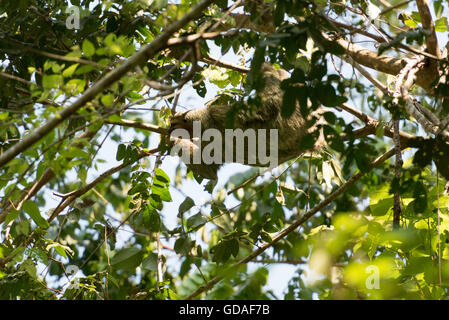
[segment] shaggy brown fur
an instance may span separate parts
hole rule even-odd
[[[301,114],[298,105],[291,117],[287,119],[282,117],[280,113],[280,109],[282,104],[283,94],[280,84],[283,80],[288,79],[290,75],[284,70],[280,69],[276,69],[271,65],[266,63],[261,66],[261,72],[265,80],[265,86],[261,93],[259,94],[262,102],[261,106],[251,113],[246,110],[242,110],[236,114],[234,125],[234,129],[241,129],[244,131],[249,128],[256,129],[278,129],[278,163],[280,164],[296,157],[306,150],[301,150],[300,145],[301,139],[307,134],[317,129],[317,123],[307,130],[305,121]],[[192,127],[193,121],[200,121],[202,130],[203,131],[209,128],[217,128],[222,134],[224,145],[224,137],[226,117],[233,105],[222,105],[213,103],[207,106],[208,107],[176,113],[171,122],[170,132],[178,128],[187,129],[192,137]],[[189,164],[188,167],[195,173],[205,178],[212,179],[216,179],[216,173],[220,165],[218,164],[196,164],[198,165]],[[199,148],[194,145],[189,145],[192,140],[181,139],[174,140],[172,136],[172,142],[184,144],[184,148],[189,148],[193,151]],[[314,150],[320,147],[325,143],[321,135],[319,140],[315,143]],[[319,109],[309,115],[310,118],[315,117],[319,117],[323,109]],[[248,163],[248,156],[246,153],[244,159],[245,164],[260,166],[260,163],[252,164]],[[205,147],[208,143],[202,143],[201,148]],[[267,132],[267,140],[269,140],[269,132]],[[267,141],[267,151],[269,147],[269,141]]]

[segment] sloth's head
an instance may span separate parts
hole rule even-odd
[[[278,69],[274,68],[271,64],[265,62],[265,63],[262,64],[260,71],[263,75],[264,77],[268,79],[272,77],[277,80],[280,81],[290,78],[290,74],[286,71],[282,69]]]
[[[189,111],[183,111],[181,112],[177,112],[172,118],[170,123],[169,132],[170,134],[173,130],[181,128],[189,131],[190,132],[192,130],[193,126],[193,121],[188,115]]]

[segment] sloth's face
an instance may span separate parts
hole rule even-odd
[[[172,117],[169,129],[169,133],[176,129],[184,129],[190,132],[192,131],[192,121],[188,118],[187,114],[188,116],[189,111],[181,111],[183,112],[178,112]]]

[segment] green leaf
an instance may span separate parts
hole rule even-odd
[[[4,225],[8,225],[9,223],[17,218],[20,212],[21,211],[15,210],[11,210],[6,217],[4,223]]]
[[[306,134],[301,140],[299,144],[299,148],[302,150],[306,150],[310,149],[314,146],[315,142],[314,136],[311,134]]]
[[[104,106],[109,107],[113,104],[114,100],[114,96],[111,94],[105,94],[107,95],[103,95],[100,100],[101,100],[101,102]]]
[[[70,147],[69,149],[61,151],[61,155],[67,158],[73,159],[79,157],[77,158],[89,159],[89,154],[83,150],[80,149],[76,147]]]
[[[79,64],[77,63],[75,64],[74,64],[65,69],[62,74],[65,77],[71,77],[75,71]]]
[[[16,226],[16,232],[23,235],[28,236],[30,232],[30,224],[28,220],[21,220]]]
[[[95,46],[89,40],[85,39],[82,44],[82,50],[84,54],[86,57],[90,57],[94,55],[95,53]]]
[[[111,260],[111,265],[118,269],[125,270],[134,271],[137,266],[142,262],[142,257],[143,253],[141,249],[137,248],[126,248],[120,250],[115,254]]]
[[[389,188],[386,184],[380,188],[370,191],[370,209],[371,213],[375,216],[382,216],[386,214],[393,206],[393,201],[394,203],[393,197],[389,192]]]
[[[316,88],[319,99],[325,106],[329,107],[333,107],[338,105],[337,101],[336,97],[337,98],[335,90],[333,86],[329,84],[325,84],[327,85],[318,85]]]
[[[49,89],[56,88],[63,83],[63,77],[60,75],[55,74],[51,75],[48,75],[44,74],[42,80],[42,85],[44,88],[45,89]]]
[[[45,229],[49,228],[49,224],[41,215],[39,209],[35,203],[31,201],[27,201],[25,202],[24,202],[22,207],[25,212],[28,213],[35,223],[40,227],[44,229]]]
[[[68,258],[67,253],[71,256],[72,256],[74,252],[69,248],[71,247],[61,245],[61,244],[54,242],[56,243],[52,243],[45,248],[48,250],[51,248],[54,248],[56,252],[60,255],[65,258]]]
[[[189,231],[192,231],[199,227],[203,225],[207,222],[207,218],[203,217],[201,213],[198,213],[188,218],[186,224]]]
[[[150,252],[148,256],[142,261],[142,268],[148,270],[155,272],[157,272],[158,256],[156,253]]]
[[[80,67],[76,69],[75,74],[78,75],[79,75],[90,72],[90,71],[94,70],[94,67],[91,65],[84,65],[80,66]]]
[[[277,202],[274,202],[273,207],[273,209],[271,217],[275,223],[278,227],[282,227],[283,225],[283,221],[285,217],[283,206]]]
[[[414,20],[410,19],[404,19],[403,23],[407,26],[411,28],[415,28],[417,27],[417,23]]]
[[[156,176],[160,182],[161,181],[162,181],[168,184],[170,181],[169,177],[168,176],[162,169],[158,168],[157,167],[154,171]]]
[[[0,120],[4,121],[5,120],[9,117],[9,112],[3,112],[1,113],[0,114]]]
[[[287,87],[285,91],[284,92],[281,109],[281,116],[284,118],[290,118],[293,114],[295,110],[296,106],[296,91],[295,93],[296,88],[292,87]]]
[[[156,210],[150,206],[146,206],[146,207],[143,211],[143,216],[144,224],[148,229],[149,232],[159,232],[161,229],[161,220],[160,216]]]
[[[193,200],[189,197],[187,197],[180,205],[178,211],[178,217],[182,215],[184,213],[191,209],[195,204]]]
[[[180,272],[179,271],[179,276],[182,278],[188,273],[191,268],[192,263],[192,259],[190,257],[186,257],[186,258],[181,265]]]
[[[171,202],[172,200],[169,190],[167,188],[163,188],[159,186],[153,184],[151,187],[153,194],[158,195],[162,201]]]
[[[284,1],[278,1],[277,3],[276,1],[276,6],[274,12],[274,23],[277,27],[278,26],[284,21],[284,17],[286,9],[286,5]]]
[[[445,32],[449,30],[448,26],[448,22],[446,17],[443,17],[435,21],[435,31],[440,32]]]
[[[158,195],[154,193],[153,192],[150,196],[149,201],[150,206],[158,210],[162,210],[163,206],[162,201],[159,195]]]
[[[153,5],[156,10],[159,10],[167,6],[168,2],[168,0],[155,0],[153,1],[152,2],[152,7]]]
[[[229,249],[231,254],[235,257],[237,257],[239,250],[239,245],[238,240],[234,238],[235,239],[228,240],[226,244],[227,245]]]
[[[231,248],[233,248],[226,243],[229,241],[224,241],[217,244],[214,248],[213,261],[219,263],[221,262],[224,263],[230,258],[231,254]]]
[[[310,69],[310,64],[308,58],[304,56],[301,56],[297,58],[294,63],[295,67],[300,69],[304,72],[307,73]]]
[[[176,240],[174,247],[175,252],[182,255],[187,255],[189,252],[191,248],[190,240],[184,237],[181,237]]]
[[[265,60],[265,55],[266,47],[264,46],[258,46],[255,51],[251,64],[251,71],[253,71],[253,70],[257,72],[259,71],[262,65]]]
[[[85,87],[86,83],[86,80],[82,79],[71,79],[66,83],[65,88],[71,91],[71,94],[76,94],[84,92]]]
[[[204,190],[210,194],[212,194],[213,190],[217,184],[218,180],[209,180],[204,188]]]
[[[118,149],[116,155],[116,160],[119,161],[125,158],[126,152],[126,146],[124,144],[120,144],[118,147]]]
[[[129,92],[127,95],[127,96],[129,99],[129,100],[134,102],[140,100],[144,99],[144,97],[140,94],[136,92]],[[143,101],[141,101],[137,104],[142,104],[146,103]]]

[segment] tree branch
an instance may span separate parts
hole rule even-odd
[[[132,163],[135,163],[128,161],[124,162],[104,172],[94,180],[82,187],[78,189],[67,194],[63,195],[63,199],[59,205],[55,209],[47,220],[50,223],[55,218],[69,205],[77,198],[86,193],[106,178],[126,167]],[[141,152],[138,157],[136,161],[141,159],[158,151],[158,147],[147,152]]]
[[[32,85],[33,83],[29,81],[19,77],[13,75],[7,74],[9,73],[0,72],[0,76],[8,79],[17,81],[23,83],[27,85]]]
[[[421,19],[422,26],[426,29],[428,29],[430,33],[426,40],[427,51],[432,54],[441,59],[441,53],[439,48],[438,41],[436,35],[435,28],[427,1],[428,0],[416,0],[417,5],[418,9]],[[435,71],[439,70],[438,69],[438,65],[436,65]]]
[[[338,107],[352,114],[365,123],[365,127],[354,131],[353,134],[355,138],[365,136],[372,134],[376,134],[378,127],[382,125],[383,135],[390,138],[394,138],[394,133],[391,127],[387,125],[383,125],[377,120],[372,118],[358,110],[351,107],[345,104],[343,104]],[[404,148],[410,145],[411,142],[417,138],[416,136],[407,133],[403,131],[399,131],[399,135],[401,144]],[[341,137],[345,138],[345,134]]]
[[[393,75],[397,75],[405,65],[407,63],[402,59],[396,58],[386,55],[378,55],[378,53],[352,43],[344,38],[332,39],[326,34],[322,33],[324,37],[332,41],[336,41],[344,48],[346,52],[353,60],[362,65],[378,71]],[[275,28],[272,23],[272,19],[268,19],[263,26],[252,23],[247,14],[230,14],[237,21],[241,22],[243,28],[247,28],[259,32],[264,32],[271,33],[275,32]],[[416,84],[420,86],[432,94],[434,91],[431,85],[437,75],[426,68],[422,68],[417,74]],[[221,30],[231,29],[233,26],[224,24],[220,26]]]
[[[294,231],[307,220],[319,211],[323,209],[330,203],[343,193],[363,176],[366,172],[359,172],[349,179],[348,181],[333,192],[325,199],[313,208],[306,212],[303,216],[296,220],[288,227],[279,232],[273,239],[271,243],[266,243],[262,245],[257,249],[247,256],[222,272],[225,274],[229,271],[249,262],[289,234]],[[216,284],[223,279],[223,275],[218,275],[203,285],[183,299],[190,300],[210,289]],[[370,170],[382,163],[395,154],[395,150],[391,149],[372,162],[369,166]]]
[[[247,73],[251,70],[250,69],[243,66],[241,66],[234,64],[222,61],[209,56],[207,57],[202,57],[200,60],[210,65],[218,66],[224,68],[236,71],[243,73]]]
[[[402,1],[394,5],[391,5],[387,3],[381,3],[383,4],[387,7],[386,8],[380,12],[379,16],[381,16],[391,11],[392,10],[399,8],[406,5],[412,1],[413,0],[404,0],[406,1]]]
[[[39,180],[34,183],[31,188],[22,192],[22,200],[16,205],[16,209],[20,210],[24,202],[30,199],[40,191],[47,183],[53,179],[56,175],[52,167],[48,167],[43,173]],[[96,133],[101,129],[99,127],[97,130],[91,131],[87,129],[81,134],[76,139],[90,139],[94,137]],[[0,224],[4,221],[6,217],[13,207],[11,203],[7,203],[9,204],[4,208],[0,214]],[[82,147],[81,143],[73,145],[76,147]],[[72,158],[69,158],[67,160],[71,162]]]
[[[105,120],[104,123],[122,126],[135,128],[153,132],[158,133],[163,135],[167,135],[168,133],[168,129],[164,128],[151,124],[140,122],[129,120],[123,119],[119,121],[107,120]]]
[[[0,155],[0,167],[2,167],[18,155],[37,142],[70,116],[75,113],[88,102],[93,99],[105,89],[117,81],[128,72],[152,57],[166,46],[168,41],[172,35],[190,21],[196,17],[208,6],[214,1],[212,0],[204,0],[198,4],[189,12],[180,19],[170,25],[150,43],[145,46],[118,67],[109,73],[84,92],[82,96],[78,99],[70,106],[64,109],[53,118],[35,130],[21,141]]]

